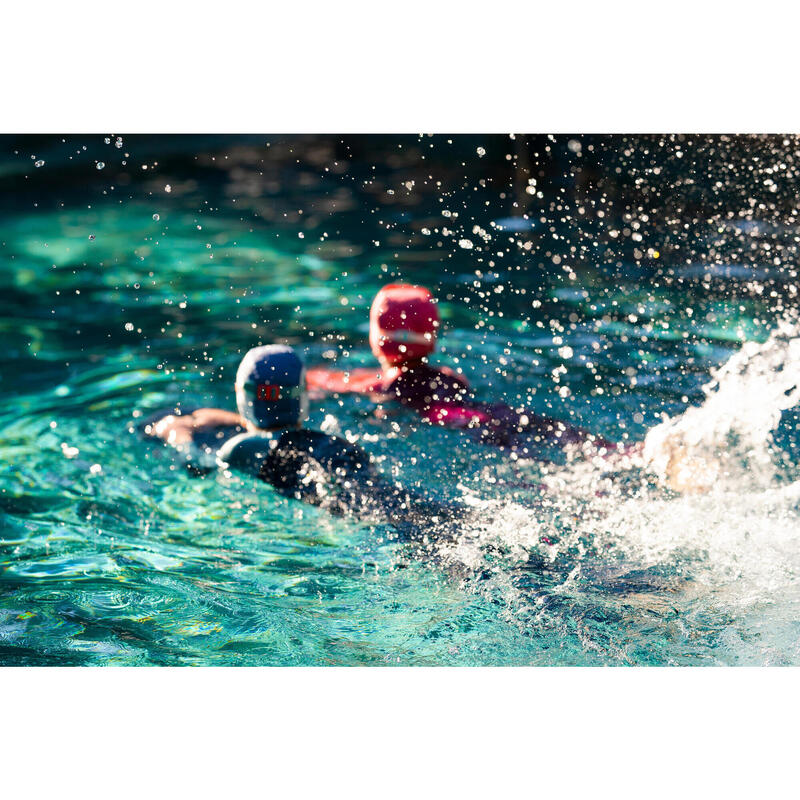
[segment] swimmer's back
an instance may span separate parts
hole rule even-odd
[[[294,485],[304,465],[312,461],[321,466],[327,473],[343,478],[350,478],[370,470],[369,457],[361,448],[339,437],[329,435],[319,431],[306,429],[283,431],[261,466],[259,478],[279,487]]]
[[[435,367],[423,361],[416,364],[394,370],[386,379],[383,390],[388,397],[399,400],[402,404],[410,407],[420,413],[427,413],[432,406],[457,404],[469,397],[470,387],[466,380],[448,367]]]
[[[357,445],[339,437],[313,430],[297,429],[271,435],[245,434],[230,439],[220,451],[219,458],[231,468],[246,472],[273,486],[282,494],[315,505],[323,506],[334,513],[360,516],[391,517],[395,527],[404,527],[406,535],[413,536],[435,519],[441,522],[454,516],[456,508],[416,494],[387,481],[372,464],[369,454]]]

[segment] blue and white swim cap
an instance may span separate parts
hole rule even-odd
[[[291,347],[282,345],[266,345],[251,349],[243,358],[237,371],[235,389],[238,410],[241,416],[261,429],[294,426],[307,416],[308,403],[305,387],[305,370],[302,361]]]

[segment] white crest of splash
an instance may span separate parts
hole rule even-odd
[[[667,495],[648,484],[627,493],[603,476],[594,464],[583,462],[563,466],[547,481],[552,502],[533,509],[513,502],[470,499],[475,512],[455,542],[441,542],[439,554],[445,564],[462,567],[463,586],[492,599],[501,618],[528,631],[562,631],[566,641],[574,633],[580,640],[580,647],[618,663],[628,663],[627,647],[658,620],[689,651],[696,647],[708,654],[710,637],[718,637],[713,663],[794,664],[800,656],[795,622],[800,606],[800,481],[745,491],[736,487],[705,494]],[[553,568],[543,589],[530,585],[529,556],[538,554],[533,569],[549,561]],[[595,613],[620,616],[617,631],[582,624],[583,617]]]
[[[667,495],[647,478],[639,449],[610,458],[581,459],[543,468],[536,474],[544,488],[524,503],[487,499],[461,485],[465,503],[473,508],[457,540],[440,543],[439,556],[464,576],[464,585],[497,603],[499,615],[525,630],[561,631],[566,641],[575,633],[583,652],[593,652],[616,663],[627,663],[633,643],[659,618],[680,644],[676,663],[682,663],[680,652],[714,653],[712,663],[759,664],[797,663],[800,652],[793,623],[800,608],[800,481],[778,482],[769,449],[782,412],[800,402],[800,319],[783,318],[764,343],[747,343],[710,377],[703,404],[655,427],[647,437],[645,455],[648,468],[671,476],[676,454],[681,473],[675,482],[690,490],[682,496]],[[588,622],[596,610],[601,620],[606,613],[618,616],[625,635]],[[543,566],[548,570],[541,588],[529,578]],[[691,490],[713,488],[714,492],[696,493]]]
[[[701,406],[691,408],[679,416],[665,421],[651,430],[645,440],[644,457],[654,471],[680,487],[693,481],[698,488],[709,488],[724,469],[718,459],[734,454],[748,457],[750,469],[759,464],[767,471],[770,463],[768,444],[783,412],[800,402],[800,324],[796,316],[781,319],[765,343],[748,342],[720,368],[712,371],[712,380],[702,388],[706,397]]]

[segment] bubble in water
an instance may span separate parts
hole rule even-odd
[[[170,193],[172,190],[172,188],[170,184],[166,184],[164,188],[164,189],[166,193]]]
[[[123,141],[122,137],[116,137],[115,144],[116,149],[121,149],[123,146]]]
[[[160,220],[160,216],[158,213],[154,213],[156,214],[153,214],[152,218],[154,221],[158,221]]]
[[[477,148],[477,153],[479,157],[483,157],[486,153],[486,151],[484,147],[481,146]]]
[[[104,139],[104,143],[106,144],[110,144],[111,142],[111,141],[110,137],[105,137]]]
[[[61,442],[61,448],[62,452],[66,458],[72,458],[76,457],[79,453],[79,449],[76,447],[68,445],[66,442]]]
[[[95,236],[94,234],[90,234],[88,237],[88,238],[90,241],[95,240]]]
[[[105,163],[101,161],[98,161],[96,165],[97,170],[101,170],[105,167]]]
[[[37,160],[34,166],[37,168],[41,167],[45,165],[45,161],[43,160]]]

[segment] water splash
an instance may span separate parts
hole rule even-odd
[[[440,544],[438,556],[462,580],[462,586],[490,600],[499,610],[499,616],[530,637],[559,635],[579,642],[583,652],[607,663],[682,663],[795,664],[798,656],[795,616],[800,608],[800,480],[779,480],[773,438],[783,412],[800,401],[800,323],[796,316],[782,318],[765,343],[748,342],[711,376],[704,388],[705,402],[649,431],[645,448],[609,459],[585,459],[540,468],[540,491],[521,501],[488,500],[462,486],[465,498],[476,511],[459,540]],[[657,624],[665,634],[658,648],[649,634]]]
[[[668,485],[678,490],[708,490],[721,481],[738,481],[746,471],[748,482],[768,486],[775,477],[772,442],[772,434],[780,420],[782,412],[795,406],[800,400],[800,323],[797,312],[784,316],[764,343],[748,342],[720,368],[712,371],[712,380],[703,386],[705,402],[672,419],[668,418],[649,432],[645,440],[644,459]]]

